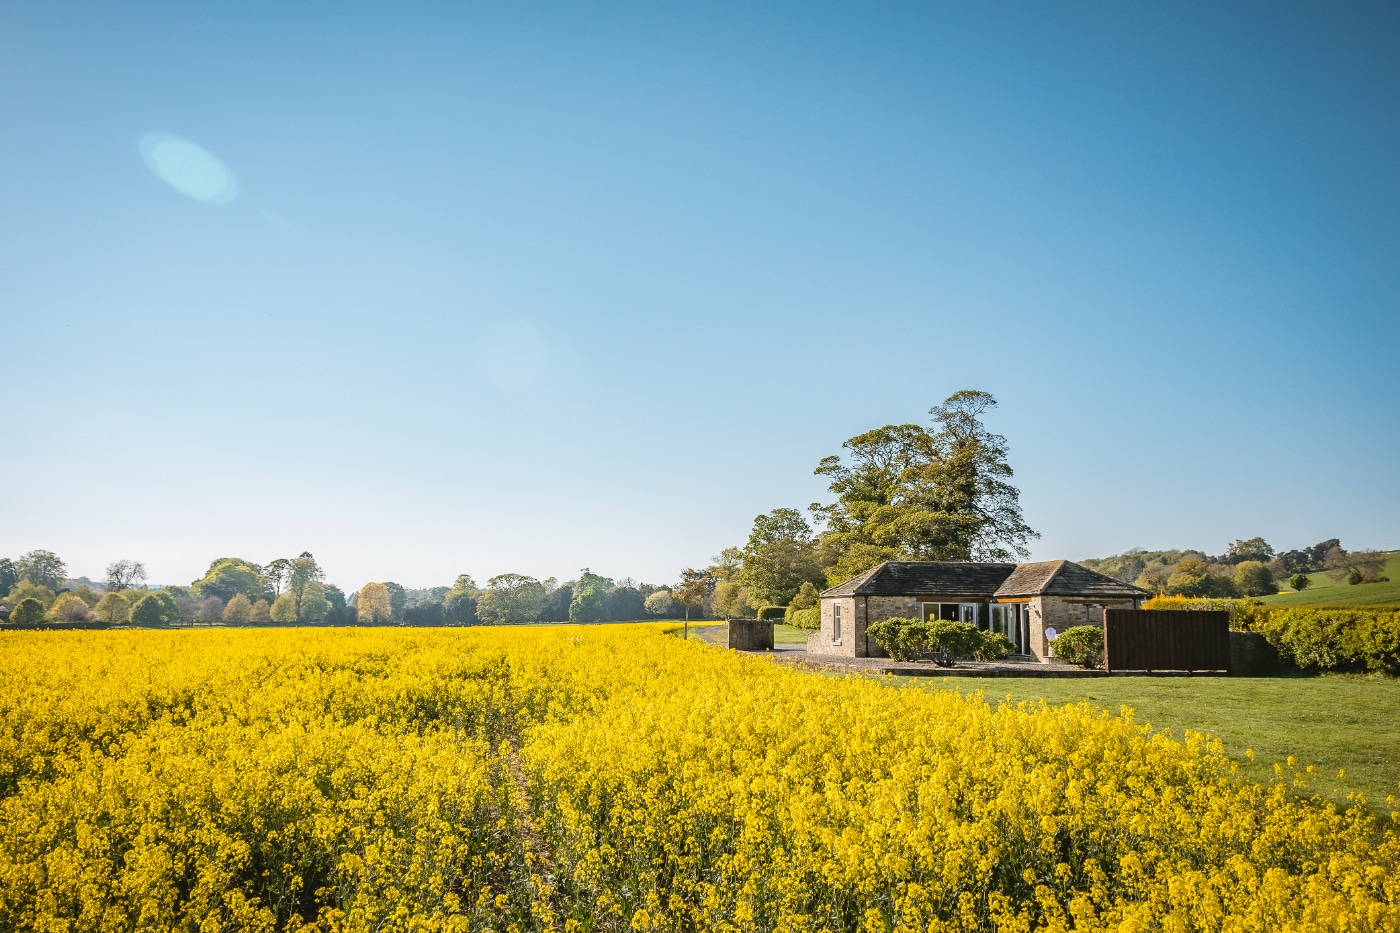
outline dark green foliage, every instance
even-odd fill
[[[66,564],[52,551],[37,549],[29,552],[20,557],[14,568],[21,579],[27,580],[37,586],[46,587],[56,593],[63,589],[66,576]]]
[[[816,558],[817,550],[811,527],[797,509],[779,508],[755,518],[749,539],[742,553],[742,566],[738,573],[738,582],[748,587],[751,600],[785,606],[800,591],[803,584],[820,582],[825,578]]]
[[[639,588],[624,580],[612,588],[608,594],[607,618],[613,621],[635,621],[647,618],[644,602],[646,596]]]
[[[1070,663],[1077,664],[1087,668],[1095,668],[1103,665],[1104,635],[1102,629],[1096,626],[1076,626],[1064,630],[1052,643],[1055,657]]]
[[[141,597],[134,605],[131,610],[130,619],[131,624],[141,626],[157,626],[164,623],[166,607],[156,594],[148,594]]]
[[[830,479],[829,490],[838,496],[836,503],[811,507],[827,524],[820,544],[829,583],[862,571],[886,559],[925,560],[1009,560],[1027,555],[1026,543],[1037,535],[1023,520],[1016,488],[1010,484],[1006,439],[987,430],[979,418],[997,403],[989,393],[964,389],[930,410],[935,427],[930,430],[915,424],[888,425],[852,438],[843,445],[848,455],[824,457],[815,472]]]
[[[797,628],[809,631],[815,631],[821,629],[820,607],[808,607],[810,608],[796,610],[786,617],[787,624]]]
[[[410,606],[405,607],[403,620],[407,625],[426,626],[440,626],[445,623],[446,617],[443,603],[435,600],[425,600]]]
[[[0,594],[6,594],[18,584],[19,580],[19,575],[12,561],[7,558],[0,558]]]
[[[1256,626],[1279,651],[1280,657],[1305,671],[1379,672],[1394,676],[1400,674],[1400,609],[1386,608],[1327,609],[1296,607],[1270,610],[1266,619]]]
[[[1303,591],[1311,585],[1311,578],[1304,573],[1298,572],[1289,578],[1289,584],[1292,589],[1299,592]]]
[[[389,593],[391,613],[391,618],[396,621],[401,621],[408,602],[407,593],[403,586],[394,582],[385,582],[384,586]]]
[[[763,606],[758,610],[757,617],[760,620],[781,620],[785,618],[786,612],[786,606]]]
[[[1349,572],[1346,578],[1346,582],[1350,585],[1358,585],[1362,583],[1364,578],[1362,571],[1356,568],[1352,568]]]
[[[605,619],[608,607],[608,591],[602,582],[588,582],[578,588],[569,608],[569,621],[574,622],[597,622]]]
[[[29,626],[40,624],[43,620],[45,612],[43,604],[31,596],[20,601],[11,614],[9,622],[15,625]]]
[[[478,621],[476,613],[477,598],[475,592],[455,589],[450,591],[444,600],[444,612],[446,621],[450,624],[461,625],[473,625]]]

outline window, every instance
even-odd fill
[[[935,620],[960,621],[975,625],[979,624],[978,603],[922,603],[924,621]]]
[[[833,606],[833,642],[839,643],[841,639],[841,613],[842,607],[840,603],[835,603]]]

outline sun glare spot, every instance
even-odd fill
[[[234,175],[219,159],[195,143],[169,133],[153,132],[141,137],[138,147],[144,162],[153,173],[179,192],[199,201],[219,205],[228,204],[238,197],[238,187]]]

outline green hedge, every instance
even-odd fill
[[[786,608],[781,606],[770,606],[761,607],[758,611],[757,618],[761,620],[782,620],[786,613]]]
[[[1281,658],[1304,670],[1325,671],[1381,672],[1393,676],[1400,675],[1400,608],[1327,608],[1281,607],[1268,610],[1265,618],[1254,625],[1278,650]]]
[[[820,607],[811,607],[810,608],[795,610],[788,614],[786,622],[794,627],[810,631],[815,631],[821,628]]]
[[[1101,667],[1103,659],[1104,639],[1103,630],[1096,626],[1076,626],[1064,630],[1052,643],[1055,657],[1069,663],[1078,664],[1087,668]]]
[[[922,620],[894,617],[871,624],[866,633],[879,644],[896,660],[911,661],[919,659],[923,654],[936,650],[946,650],[954,658],[974,658],[986,660],[1006,657],[1014,647],[1006,637],[996,633],[980,631],[973,624],[943,620]]]

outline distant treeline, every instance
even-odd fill
[[[1156,593],[1193,597],[1233,598],[1276,594],[1282,582],[1301,590],[1309,584],[1307,574],[1326,571],[1333,581],[1357,584],[1387,581],[1382,572],[1387,555],[1373,550],[1346,551],[1336,537],[1306,548],[1277,552],[1261,537],[1235,540],[1223,555],[1211,556],[1197,549],[1154,551],[1137,548],[1116,556],[1079,561],[1085,566]]]
[[[188,586],[146,587],[146,569],[140,561],[121,560],[110,564],[104,581],[68,577],[65,562],[51,551],[34,549],[16,560],[0,559],[0,621],[21,624],[99,622],[109,624],[163,625],[205,623],[254,624],[258,623],[458,625],[563,622],[629,621],[650,618],[681,618],[685,610],[664,586],[607,578],[585,569],[578,579],[561,583],[518,574],[497,575],[480,588],[469,574],[460,574],[452,585],[412,590],[392,581],[368,583],[348,595],[338,586],[325,582],[323,569],[309,552],[261,565],[241,558],[221,558],[212,562],[207,572]]]

